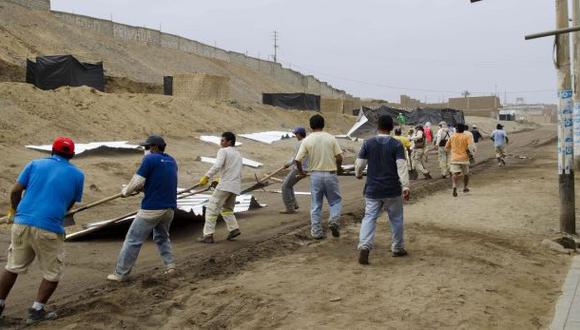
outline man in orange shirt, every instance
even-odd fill
[[[452,175],[453,196],[457,198],[457,183],[462,174],[464,178],[464,187],[463,192],[466,193],[470,191],[468,187],[469,179],[469,157],[468,150],[473,156],[475,152],[475,148],[472,136],[464,133],[465,127],[464,125],[458,125],[457,128],[456,133],[451,136],[445,145],[445,149],[447,152],[451,152],[450,171]]]

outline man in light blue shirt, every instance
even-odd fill
[[[491,139],[494,143],[496,154],[496,158],[498,161],[498,166],[502,167],[505,166],[505,159],[506,153],[505,148],[509,141],[508,137],[506,132],[501,124],[497,124],[496,129],[491,133]]]
[[[53,144],[51,157],[32,161],[26,166],[19,176],[11,194],[11,208],[8,215],[10,221],[14,222],[11,229],[11,244],[9,250],[5,269],[0,279],[0,315],[4,309],[5,301],[19,274],[26,272],[32,262],[37,258],[43,277],[36,299],[29,310],[27,323],[30,324],[49,319],[56,319],[56,313],[45,311],[45,305],[57,287],[64,271],[64,234],[63,219],[66,213],[76,202],[80,202],[83,192],[84,174],[68,161],[74,157],[74,143],[70,138],[58,137]]]

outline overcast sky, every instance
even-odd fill
[[[527,102],[555,102],[556,75],[552,62],[553,37],[524,42],[524,35],[555,29],[554,1],[542,0],[486,0],[473,4],[466,0],[225,0],[200,1],[172,0],[102,0],[96,1],[52,0],[52,9],[114,20],[123,23],[159,29],[223,48],[265,58],[273,54],[273,30],[279,31],[279,61],[285,66],[317,77],[356,96],[380,98],[398,102],[401,93],[432,102],[438,102],[451,96],[459,96],[462,91],[468,90],[474,95],[497,93],[503,100],[505,94],[511,103],[518,97],[524,97]]]

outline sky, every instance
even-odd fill
[[[450,97],[458,97],[465,89],[473,95],[498,95],[503,101],[514,102],[517,97],[523,97],[527,103],[541,102],[556,103],[556,74],[552,60],[553,37],[524,41],[524,35],[555,29],[554,1],[542,0],[485,0],[472,4],[467,0],[221,0],[204,1],[170,0],[165,1],[141,0],[52,0],[52,9],[108,19],[123,23],[157,29],[223,48],[266,59],[273,55],[273,31],[277,31],[279,36],[278,60],[284,66],[316,77],[355,96],[384,99],[395,102],[404,94],[429,102],[439,102]]]

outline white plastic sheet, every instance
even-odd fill
[[[240,134],[239,136],[252,140],[268,144],[271,144],[278,141],[294,137],[294,135],[292,132],[276,131],[268,131],[266,132],[261,132],[245,134]]]

